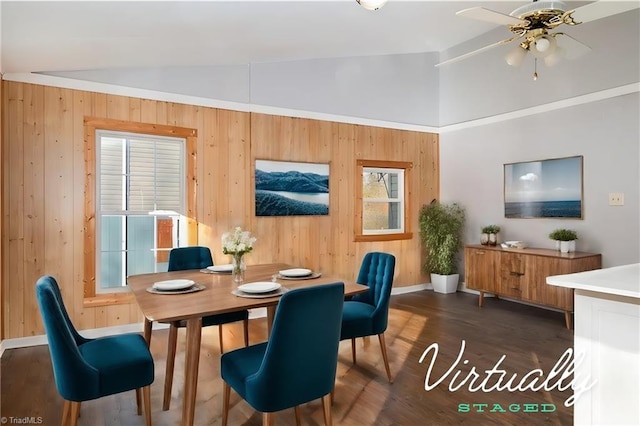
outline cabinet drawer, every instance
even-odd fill
[[[519,254],[511,253],[502,253],[500,265],[500,275],[501,279],[499,285],[499,293],[506,296],[511,296],[520,298],[523,290],[526,285],[526,257]]]

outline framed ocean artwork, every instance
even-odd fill
[[[325,215],[329,215],[329,164],[260,160],[256,160],[255,175],[255,216]]]
[[[583,219],[583,156],[578,156],[570,157],[504,164],[504,206],[506,218],[558,218]]]

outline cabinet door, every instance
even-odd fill
[[[532,256],[529,261],[526,276],[526,284],[523,289],[522,298],[529,301],[559,308],[570,311],[573,309],[573,293],[571,289],[564,288],[548,285],[546,282],[546,278],[551,275],[558,275],[571,273],[571,260],[551,257],[539,256]]]
[[[520,298],[523,290],[526,270],[526,264],[528,256],[520,254],[502,252],[500,258],[501,258],[500,267],[500,275],[501,279],[499,285],[498,293],[505,296]]]
[[[494,293],[497,291],[497,280],[496,271],[499,260],[500,253],[496,251],[473,248],[465,248],[465,280],[467,288]]]

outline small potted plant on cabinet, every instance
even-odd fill
[[[571,251],[575,251],[575,240],[578,239],[576,231],[567,229],[556,229],[549,234],[549,238],[556,241],[556,248],[562,252],[562,253],[566,253]]]
[[[453,293],[457,291],[459,275],[456,271],[456,255],[462,246],[462,230],[464,225],[465,215],[464,209],[456,203],[448,204],[440,204],[434,200],[431,204],[422,207],[419,218],[421,240],[428,250],[427,260],[424,266],[425,272],[430,273],[431,281],[435,292],[444,293]]]
[[[500,227],[496,225],[489,225],[482,228],[481,244],[486,245],[491,245],[493,246],[497,245],[497,235],[500,231]]]

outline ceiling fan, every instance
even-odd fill
[[[505,60],[509,65],[517,67],[522,63],[529,52],[535,57],[537,67],[537,59],[542,59],[547,66],[554,66],[561,58],[574,59],[590,51],[589,47],[568,35],[559,31],[554,32],[558,26],[565,25],[572,26],[592,21],[640,7],[640,1],[623,1],[601,0],[573,9],[569,8],[565,2],[554,0],[535,0],[530,3],[516,9],[508,15],[481,7],[475,7],[458,11],[456,15],[507,26],[514,35],[509,38],[439,63],[435,66],[440,66],[456,62],[477,54],[514,41],[519,41],[518,45],[505,56]],[[537,72],[534,72],[534,79],[537,79]]]

